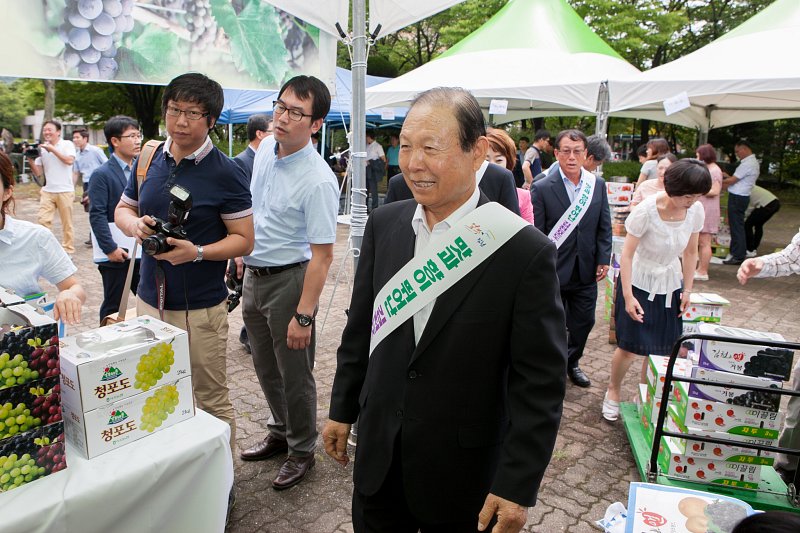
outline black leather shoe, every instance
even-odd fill
[[[744,260],[742,259],[731,258],[726,260],[725,261],[724,259],[722,263],[726,265],[733,265],[737,266],[742,264]]]
[[[289,456],[280,469],[277,476],[273,481],[273,488],[277,490],[283,490],[291,487],[299,483],[305,477],[308,472],[315,464],[315,458],[313,454],[305,457]]]
[[[288,445],[285,440],[281,440],[269,434],[263,441],[240,453],[241,460],[252,461],[264,460],[288,451]]]
[[[240,332],[239,341],[244,346],[247,353],[251,353],[251,348],[247,331],[243,325]]]
[[[571,381],[576,385],[580,387],[586,388],[590,387],[591,383],[590,379],[588,377],[578,366],[568,369],[568,376]]]

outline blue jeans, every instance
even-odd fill
[[[742,261],[746,258],[746,254],[745,213],[748,206],[750,197],[729,193],[728,200],[728,214],[731,237],[731,255],[733,259]]]

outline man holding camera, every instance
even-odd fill
[[[61,138],[61,124],[53,119],[45,122],[42,131],[43,142],[38,145],[39,155],[34,161],[32,157],[28,156],[28,160],[33,174],[40,178],[43,171],[46,177],[46,184],[41,190],[40,205],[37,223],[51,230],[55,211],[59,212],[63,234],[62,246],[68,254],[75,254],[72,215],[72,210],[74,199],[74,190],[73,165],[76,155],[75,147],[72,142]]]
[[[223,91],[218,83],[201,74],[189,73],[174,78],[165,89],[161,106],[169,138],[154,153],[145,178],[139,187],[134,177],[128,182],[115,212],[116,225],[126,234],[144,242],[137,305],[139,315],[161,316],[164,321],[189,331],[193,389],[197,406],[228,423],[231,428],[231,443],[235,443],[235,419],[227,385],[226,365],[227,321],[227,291],[224,278],[228,258],[249,254],[253,246],[253,226],[251,198],[246,175],[231,159],[214,147],[208,135],[219,116],[223,105]],[[132,175],[136,175],[137,165],[144,164],[141,157],[133,166]],[[156,222],[156,218],[169,223],[169,229]],[[175,237],[185,230],[185,239]]]
[[[276,490],[286,489],[300,482],[313,465],[317,436],[316,419],[317,405],[316,386],[313,374],[315,351],[315,317],[321,292],[333,257],[339,196],[336,178],[330,168],[311,143],[311,135],[319,130],[330,106],[330,92],[320,80],[307,76],[296,76],[283,86],[275,103],[273,137],[262,142],[255,158],[251,186],[253,195],[256,242],[252,254],[245,258],[243,317],[249,336],[255,370],[271,411],[266,438],[240,454],[243,460],[262,460],[289,453],[272,484]]]

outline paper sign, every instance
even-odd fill
[[[508,100],[498,100],[492,99],[490,103],[489,114],[494,115],[505,115],[507,112],[508,104]]]
[[[686,91],[685,91],[671,98],[664,100],[663,104],[666,115],[670,115],[691,107],[688,95]]]
[[[396,116],[393,108],[382,108],[381,111],[381,119],[384,120],[395,120]]]

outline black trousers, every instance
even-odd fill
[[[776,199],[762,207],[754,209],[750,214],[745,221],[745,234],[747,251],[756,251],[760,244],[763,237],[763,226],[773,215],[779,211],[780,207],[780,201]]]
[[[476,533],[479,509],[472,515],[459,522],[430,524],[422,522],[413,515],[408,506],[404,492],[401,459],[400,440],[399,434],[395,442],[392,463],[381,488],[373,495],[367,496],[360,493],[354,487],[352,503],[352,520],[355,533],[446,533]],[[497,521],[494,517],[484,531],[491,531]]]
[[[98,263],[98,269],[102,277],[104,294],[100,310],[100,320],[109,315],[119,311],[119,306],[123,291],[129,263],[127,261],[123,263],[116,263],[112,266],[105,263]],[[131,282],[131,289],[135,295],[139,281],[139,271],[140,261],[136,261],[133,276]]]
[[[574,278],[567,284],[561,287],[560,292],[563,306],[565,311],[568,334],[568,369],[578,366],[581,358],[589,335],[595,323],[595,311],[597,296],[597,283],[593,282],[589,284],[582,283]]]

